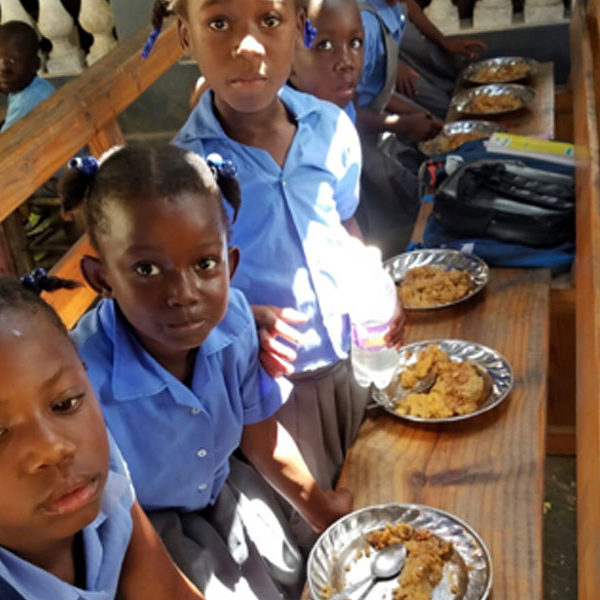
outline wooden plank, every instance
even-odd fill
[[[571,52],[571,71],[574,93],[574,123],[577,163],[576,183],[577,203],[576,230],[577,253],[575,266],[576,288],[576,353],[577,453],[578,572],[578,593],[581,600],[597,600],[600,587],[600,382],[598,376],[600,361],[600,151],[594,82],[593,54],[587,29],[583,3],[578,0],[573,9],[570,32]]]
[[[102,154],[111,148],[118,145],[124,145],[126,142],[125,137],[116,119],[115,119],[97,132],[90,140],[88,144],[91,153],[99,158]]]
[[[0,150],[0,186],[2,190],[0,201],[0,222],[97,134],[101,133],[128,106],[181,56],[176,29],[174,24],[163,32],[149,58],[145,61],[141,59],[140,51],[149,31],[142,31],[124,42],[79,76],[71,80],[2,135],[2,146]]]
[[[454,108],[448,111],[446,122],[476,118],[495,121],[512,133],[523,135],[541,135],[554,138],[554,79],[553,62],[540,63],[539,73],[526,83],[536,91],[536,97],[530,105],[518,111],[504,115],[495,116],[484,115],[480,117],[458,113]],[[464,89],[464,83],[459,83],[455,89],[455,93]]]
[[[549,340],[549,273],[545,270],[496,270],[492,274],[487,290],[471,301],[443,311],[411,312],[408,316],[406,342],[435,338],[455,338],[475,341],[497,349],[505,355],[514,370],[515,386],[509,397],[498,409],[470,420],[443,426],[422,426],[406,424],[382,411],[370,412],[346,459],[339,484],[350,489],[354,495],[356,508],[384,502],[415,502],[444,509],[463,519],[478,531],[490,549],[494,572],[493,598],[506,600],[519,598],[542,600],[542,516],[546,418],[546,393]],[[511,315],[507,319],[498,318],[501,314]]]
[[[573,141],[573,96],[571,90],[558,91],[555,95],[555,139],[572,143]]]
[[[548,424],[547,433],[547,447],[546,451],[547,455],[570,456],[574,456],[576,453],[576,430],[575,426],[561,426]]]

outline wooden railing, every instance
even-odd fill
[[[571,76],[573,95],[574,134],[577,150],[577,246],[576,269],[576,391],[577,413],[577,504],[578,526],[578,597],[582,600],[596,600],[600,595],[600,330],[600,152],[598,112],[600,108],[600,74],[598,67],[600,44],[598,32],[600,7],[598,0],[590,0],[587,12],[581,0],[577,0],[573,12],[570,35],[571,49]]]
[[[115,118],[181,57],[175,26],[170,26],[159,38],[148,60],[141,60],[140,52],[149,31],[142,31],[118,46],[97,63],[63,86],[53,95],[2,134],[0,153],[0,222],[5,219],[85,145],[97,157],[114,145],[124,143],[124,137]],[[71,326],[94,299],[95,293],[86,286],[74,292],[55,293],[46,298],[57,310],[67,325]],[[88,240],[84,238],[73,246],[52,271],[81,281],[78,265],[81,254],[91,251]]]

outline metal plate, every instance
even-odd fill
[[[539,67],[539,63],[533,59],[522,57],[497,57],[472,63],[463,71],[462,78],[466,81],[477,84],[498,83],[505,83],[513,81],[517,81],[525,79],[534,75],[538,72]],[[526,65],[529,69],[525,75],[509,77],[510,75],[504,78],[491,81],[486,81],[477,79],[478,73],[485,68],[491,68],[496,69],[503,66],[511,66],[513,65]]]
[[[427,141],[418,143],[419,148],[425,155],[432,155],[450,152],[457,148],[444,149],[443,143],[451,142],[458,134],[473,133],[481,134],[481,137],[488,137],[494,133],[503,129],[499,124],[488,121],[480,120],[465,120],[461,121],[455,121],[444,125],[440,133],[433,138]]]
[[[477,410],[467,414],[441,418],[427,418],[410,415],[403,415],[396,412],[390,404],[391,400],[386,391],[374,387],[372,394],[373,400],[392,415],[405,420],[422,423],[447,423],[465,420],[487,412],[501,403],[507,396],[513,387],[514,379],[512,370],[506,358],[500,353],[488,347],[472,342],[461,340],[436,339],[423,341],[403,346],[399,352],[399,362],[394,376],[410,365],[416,362],[418,352],[425,349],[429,344],[436,344],[448,355],[451,360],[460,361],[472,361],[487,371],[492,381],[492,389],[487,399]]]
[[[407,522],[417,529],[426,529],[440,538],[453,544],[454,554],[444,566],[442,580],[432,592],[432,600],[483,600],[488,598],[492,587],[492,566],[489,551],[477,533],[463,521],[444,511],[427,506],[408,504],[382,504],[361,509],[347,515],[329,527],[318,539],[310,554],[308,562],[308,579],[310,592],[313,600],[321,600],[320,592],[325,585],[351,584],[370,574],[370,565],[377,552],[373,550],[369,557],[356,558],[358,550],[365,547],[367,534],[384,527],[386,523]],[[367,597],[380,600],[391,600],[393,591],[398,585],[396,577],[390,581],[379,581]],[[348,597],[352,600],[359,598],[364,587]],[[458,588],[456,592],[450,591],[454,586]]]
[[[400,284],[410,269],[423,266],[441,266],[448,270],[452,268],[459,270],[467,271],[470,275],[472,280],[472,287],[466,295],[453,301],[428,307],[416,307],[404,306],[409,310],[431,310],[454,305],[467,300],[484,288],[489,278],[489,268],[485,262],[475,255],[449,249],[423,249],[409,252],[390,258],[384,262],[384,267],[390,274],[396,283]]]
[[[453,97],[450,103],[450,107],[462,113],[469,114],[485,115],[504,114],[518,110],[532,101],[535,96],[535,91],[532,89],[523,85],[506,83],[508,84],[492,84],[484,85],[465,90]],[[470,109],[470,105],[475,98],[481,95],[499,96],[506,93],[511,93],[521,101],[521,105],[513,109],[501,109],[480,113],[473,113]]]

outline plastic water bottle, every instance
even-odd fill
[[[354,272],[353,298],[351,298],[350,315],[352,335],[352,344],[351,357],[354,374],[357,381],[362,387],[368,387],[372,382],[381,390],[388,385],[398,365],[398,352],[393,348],[387,348],[384,338],[388,332],[394,315],[397,301],[397,293],[395,285],[391,277],[382,267],[380,250],[375,247],[361,247],[361,252],[355,252],[358,263]]]

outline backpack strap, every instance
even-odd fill
[[[378,19],[384,40],[386,55],[386,80],[384,85],[380,92],[370,104],[369,108],[378,112],[383,112],[387,106],[392,96],[395,89],[399,57],[399,49],[398,45],[379,14],[373,7],[364,2],[358,2],[359,10],[368,12],[374,15]]]

